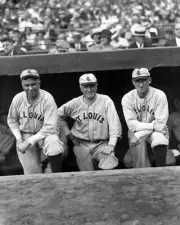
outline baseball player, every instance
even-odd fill
[[[20,76],[22,87],[24,91],[17,94],[13,99],[11,105],[9,109],[8,117],[7,121],[10,128],[16,139],[16,143],[18,156],[24,170],[24,174],[29,174],[42,173],[40,154],[41,154],[40,149],[42,149],[44,154],[49,157],[52,172],[61,172],[61,166],[62,154],[64,150],[63,144],[60,140],[58,135],[57,122],[57,107],[54,99],[51,94],[41,89],[40,88],[40,77],[37,71],[33,69],[28,69],[23,71]]]
[[[7,113],[5,110],[0,112],[0,163],[5,161],[6,157],[6,156],[12,149],[15,145],[15,140],[14,136],[9,128],[7,124]]]
[[[156,166],[165,166],[166,162],[167,147],[169,142],[168,131],[166,125],[168,117],[168,104],[166,96],[164,92],[158,89],[154,88],[150,86],[152,80],[149,73],[148,69],[144,68],[135,69],[132,74],[132,82],[135,88],[135,89],[131,91],[124,95],[122,99],[122,103],[123,111],[126,122],[129,129],[129,136],[130,154],[132,154],[133,163],[133,167],[146,167],[150,166],[146,150],[146,141],[148,141],[151,145],[154,156],[156,162]]]
[[[178,96],[176,96],[174,100],[174,103],[175,111],[170,114],[168,120],[168,126],[169,130],[170,140],[172,140],[174,136],[175,141],[174,139],[175,143],[176,142],[174,147],[180,150],[180,97]]]
[[[90,171],[94,170],[94,160],[98,162],[99,168],[104,169],[112,169],[118,166],[118,159],[114,156],[114,151],[117,141],[121,136],[122,131],[121,128],[121,124],[116,110],[113,101],[106,95],[97,94],[97,86],[98,86],[96,77],[91,73],[82,75],[79,79],[80,89],[83,95],[73,99],[63,105],[58,109],[59,125],[69,140],[71,140],[74,144],[74,151],[79,169],[82,171]],[[71,130],[71,132],[67,124],[68,117],[74,119],[74,124]]]

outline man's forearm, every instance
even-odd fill
[[[134,133],[134,134],[139,141],[141,138],[145,138],[150,135],[153,131],[149,130],[141,130],[143,131],[138,131]]]

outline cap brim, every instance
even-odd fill
[[[97,82],[88,82],[84,83],[79,83],[82,85],[93,84],[97,84]]]
[[[38,75],[27,75],[22,77],[21,76],[21,80],[25,79],[29,77],[30,78],[40,78],[40,76]]]
[[[131,79],[136,80],[147,78],[151,77],[149,76],[141,76],[139,77],[135,77]]]

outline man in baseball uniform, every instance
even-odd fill
[[[146,140],[150,143],[155,158],[156,166],[165,166],[166,162],[167,147],[169,142],[168,131],[166,125],[168,117],[168,104],[166,96],[164,92],[158,89],[154,88],[150,86],[152,80],[149,73],[148,69],[144,68],[134,69],[132,76],[132,82],[135,88],[135,89],[131,91],[124,95],[122,99],[122,103],[123,111],[126,122],[129,129],[129,140],[130,150],[129,154],[131,154],[133,162],[133,167],[139,168],[140,167],[146,167],[150,166],[146,150]]]
[[[24,170],[24,174],[33,174],[42,173],[41,162],[40,157],[41,153],[40,149],[42,149],[44,154],[49,157],[52,172],[61,172],[61,166],[62,154],[64,151],[63,143],[60,140],[58,135],[57,120],[57,107],[54,99],[52,95],[44,90],[40,89],[40,77],[37,71],[33,69],[28,69],[23,71],[20,76],[22,87],[24,91],[17,94],[13,99],[11,105],[9,109],[8,117],[7,121],[10,128],[16,139],[17,153],[20,161]]]
[[[117,141],[121,136],[122,131],[121,129],[121,125],[116,109],[113,102],[109,96],[100,94],[97,93],[97,86],[98,86],[96,77],[91,73],[88,74],[85,74],[80,77],[79,80],[80,89],[83,95],[73,99],[63,105],[58,109],[59,125],[69,140],[71,140],[74,144],[74,154],[75,154],[78,166],[81,171],[90,171],[94,170],[94,160],[98,161],[98,167],[102,169],[112,169],[118,166],[118,159],[114,156],[114,151]],[[68,117],[74,119],[74,124],[70,132],[69,128],[67,122]]]

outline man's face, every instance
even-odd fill
[[[105,37],[101,37],[101,44],[105,45],[109,44],[110,41],[109,38]]]
[[[94,34],[93,38],[96,44],[97,42],[99,45],[100,41],[100,35],[98,34]]]
[[[179,39],[180,37],[180,23],[179,23],[175,25],[175,34]]]
[[[27,96],[31,98],[35,98],[38,97],[40,86],[40,80],[38,79],[32,78],[28,78],[24,80],[22,80],[22,87],[25,92],[26,92]]]
[[[145,78],[142,78],[135,80],[132,81],[134,86],[136,89],[138,94],[141,95],[142,95],[148,92],[150,83],[151,83],[151,78],[147,77],[143,77]]]
[[[93,100],[95,98],[97,90],[97,85],[98,87],[97,83],[90,83],[88,84],[81,84],[80,87],[82,94],[83,92],[84,97],[90,100]]]
[[[5,53],[7,53],[11,52],[14,46],[12,45],[14,44],[8,41],[4,41],[6,42],[3,42],[3,46]]]

